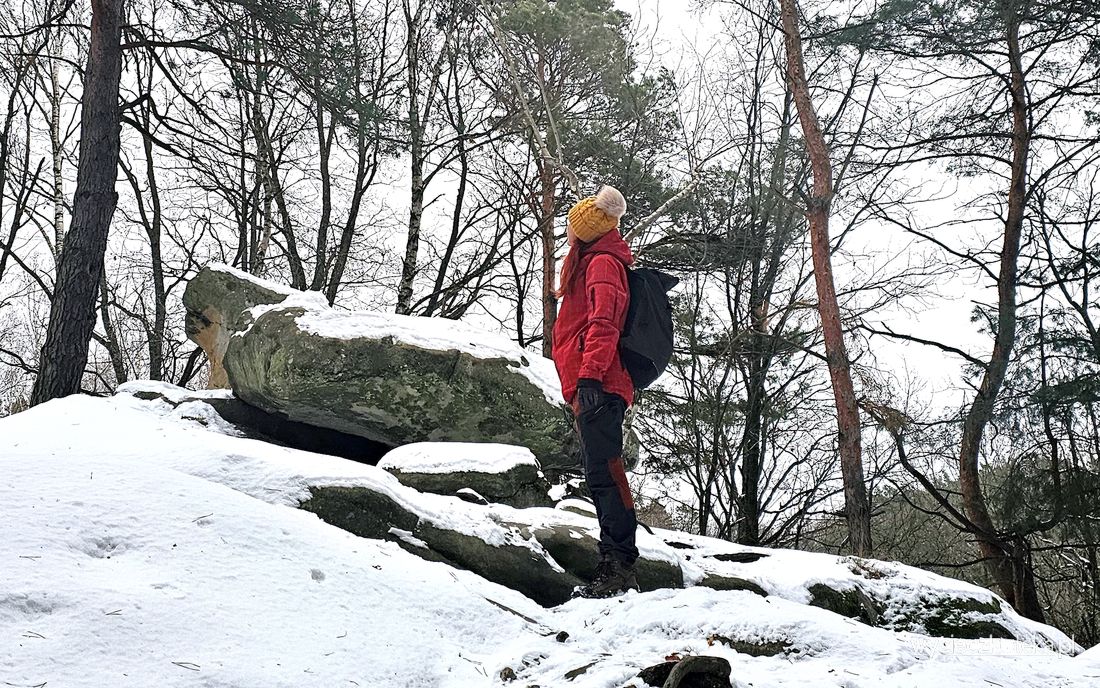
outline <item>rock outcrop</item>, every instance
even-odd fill
[[[3,455],[43,457],[98,456],[110,467],[153,465],[166,482],[166,494],[173,494],[172,476],[202,478],[284,509],[294,507],[314,512],[321,520],[367,539],[386,540],[423,559],[467,570],[550,607],[567,601],[574,586],[589,579],[597,556],[598,525],[578,498],[561,500],[554,508],[516,508],[494,503],[472,503],[411,488],[382,468],[323,455],[269,446],[247,437],[214,408],[232,397],[226,390],[196,392],[157,382],[130,382],[114,398],[96,399],[75,395],[3,420]],[[645,593],[607,602],[573,602],[560,611],[567,615],[579,610],[615,609],[623,629],[666,628],[689,634],[694,648],[703,640],[720,654],[727,650],[756,658],[812,656],[843,637],[856,636],[872,641],[901,632],[909,645],[915,635],[956,638],[1004,638],[1073,655],[1082,649],[1056,629],[1019,617],[1006,602],[984,588],[897,563],[792,550],[751,547],[677,531],[641,528],[638,532],[638,579]],[[511,454],[490,452],[480,461],[470,447],[452,449],[444,444],[410,465],[430,466],[434,470],[475,465],[503,466]],[[569,671],[602,671],[600,657],[586,656]],[[748,609],[761,625],[728,620],[731,610]],[[594,612],[587,633],[601,633],[602,613]],[[303,551],[298,573],[310,577],[309,552]],[[261,530],[248,535],[254,541],[280,537]],[[203,515],[187,528],[209,528],[209,519]],[[858,625],[883,629],[875,634],[861,633]],[[315,523],[311,532],[320,538],[326,530]],[[336,536],[354,551],[358,542]],[[803,634],[807,626],[819,629],[816,637]],[[231,533],[232,520],[216,521]],[[539,631],[550,634],[563,629],[548,627]]]
[[[173,415],[221,431],[251,425],[250,435],[328,453],[325,447],[353,446],[375,464],[385,449],[441,441],[418,460],[396,460],[375,473],[303,483],[310,496],[294,500],[325,521],[362,537],[388,540],[425,559],[466,569],[550,607],[567,601],[574,587],[592,578],[597,557],[598,526],[581,499],[563,500],[556,509],[532,508],[551,505],[543,475],[555,480],[578,469],[570,410],[560,402],[552,363],[501,339],[453,321],[332,310],[319,295],[296,292],[220,266],[203,270],[187,287],[188,333],[211,357],[211,385],[231,385],[233,392],[210,392],[193,398],[171,390],[131,385],[126,391],[142,398],[167,400]],[[1054,630],[1021,618],[990,591],[891,562],[750,547],[672,531],[639,532],[638,580],[643,591],[696,585],[753,600],[760,596],[814,606],[877,628],[951,638],[1006,638],[1055,649],[1067,641]],[[746,654],[764,656],[798,651],[787,640],[742,638],[719,634],[707,639]],[[519,446],[508,461],[492,459],[486,444]],[[294,437],[309,437],[310,448]],[[559,499],[570,491],[554,489]]]
[[[311,498],[301,504],[301,508],[316,514],[323,520],[362,537],[391,540],[410,552],[434,561],[440,561],[475,572],[487,579],[518,591],[544,606],[554,606],[570,599],[573,588],[591,579],[598,556],[597,541],[588,531],[597,527],[594,519],[579,519],[571,514],[546,510],[509,510],[508,515],[512,520],[503,520],[487,507],[482,517],[491,534],[470,532],[446,519],[418,513],[380,491],[365,487],[319,486],[311,488]],[[639,585],[643,591],[683,587],[685,583],[682,569],[675,559],[644,552],[637,565]]]
[[[423,441],[490,442],[525,446],[532,450],[548,477],[576,471],[578,464],[570,410],[559,399],[553,362],[525,351],[507,340],[454,321],[377,313],[336,311],[316,294],[281,290],[226,267],[208,267],[192,280],[185,293],[189,336],[206,350],[211,360],[211,384],[221,384],[223,371],[237,398],[276,416],[357,436],[392,447]]]

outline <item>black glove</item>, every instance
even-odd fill
[[[579,415],[597,407],[602,403],[603,391],[602,383],[597,380],[589,378],[580,378],[577,383],[576,392],[577,411]]]

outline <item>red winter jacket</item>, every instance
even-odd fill
[[[618,348],[619,337],[625,322],[629,298],[626,267],[633,263],[632,253],[617,228],[582,249],[578,266],[563,295],[557,320],[553,332],[552,357],[556,365],[566,402],[572,404],[579,377],[600,380],[605,391],[621,396],[629,406],[633,403],[634,390],[632,381],[621,361]]]

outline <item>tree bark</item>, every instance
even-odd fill
[[[71,227],[62,250],[47,332],[41,354],[40,367],[31,400],[32,405],[79,392],[87,360],[89,343],[96,320],[96,296],[103,276],[104,258],[109,230],[118,197],[115,186],[120,140],[119,84],[122,64],[120,40],[124,0],[92,0],[92,16],[89,51],[82,102],[80,151]]]
[[[437,270],[434,286],[424,313],[427,317],[433,315],[440,302],[444,287],[446,276],[462,233],[462,213],[464,206],[469,174],[469,163],[464,139],[465,131],[459,131],[458,143],[459,182],[456,194],[455,205],[452,212],[452,223],[450,236]]]
[[[151,330],[148,334],[149,364],[149,379],[159,381],[164,379],[165,359],[164,351],[167,314],[167,297],[162,249],[162,208],[156,174],[154,152],[152,142],[148,136],[143,136],[146,159],[146,180],[150,195],[151,213],[150,221],[145,224],[150,246],[150,257],[154,296],[154,317]],[[145,113],[145,126],[149,128],[148,109]]]
[[[408,46],[409,98],[410,155],[411,189],[407,239],[395,312],[399,314],[409,314],[411,310],[413,283],[416,276],[425,190],[423,144],[417,91],[418,87],[415,78],[417,68],[416,47],[411,37]],[[410,25],[409,32],[413,31],[414,27]]]
[[[819,312],[821,319],[827,359],[837,412],[838,440],[850,543],[853,552],[859,556],[869,556],[872,551],[869,504],[864,480],[861,453],[860,418],[845,345],[831,266],[828,224],[833,190],[832,172],[828,149],[810,96],[804,67],[801,41],[797,26],[797,9],[794,0],[780,0],[788,70],[788,77],[805,139],[814,179],[806,213],[810,234]]]
[[[321,185],[321,214],[317,229],[314,273],[310,286],[311,290],[320,291],[325,287],[328,270],[329,236],[332,212],[332,193],[331,152],[336,129],[336,113],[330,113],[327,124],[325,118],[326,112],[322,96],[323,86],[321,70],[323,69],[322,50],[322,33],[325,29],[323,19],[319,19],[312,29],[314,37],[314,57],[313,80],[316,102],[314,106],[314,122],[317,137],[319,157],[319,169]]]

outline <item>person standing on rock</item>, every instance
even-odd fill
[[[633,263],[633,255],[619,232],[619,222],[626,210],[625,198],[617,189],[603,185],[595,195],[578,201],[568,213],[567,234],[570,248],[562,266],[559,289],[560,309],[553,333],[552,356],[558,372],[565,400],[573,406],[582,449],[584,474],[594,502],[600,527],[599,560],[592,582],[575,590],[574,597],[603,598],[638,588],[634,567],[638,554],[636,539],[637,520],[622,458],[624,415],[633,402],[634,384],[619,355],[619,338],[625,323],[629,299],[626,268]]]

